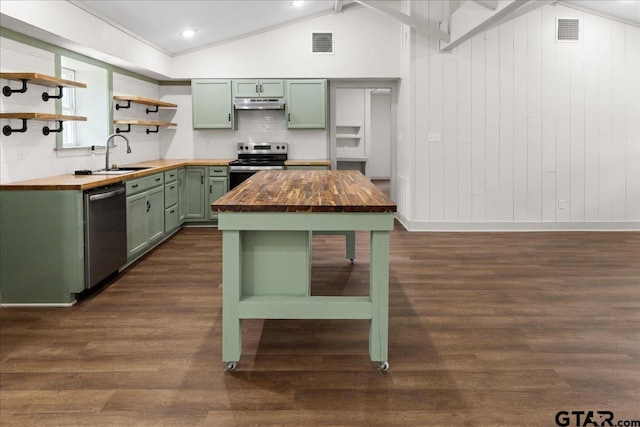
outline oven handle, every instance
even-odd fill
[[[256,172],[262,170],[283,170],[285,166],[229,166],[229,172]]]

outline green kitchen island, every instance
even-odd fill
[[[265,170],[257,173],[213,203],[211,209],[218,212],[218,228],[223,232],[223,297],[222,358],[227,370],[234,370],[242,352],[242,319],[366,319],[370,321],[369,352],[372,361],[379,362],[381,370],[388,370],[389,233],[393,228],[396,205],[374,185],[358,171]],[[311,240],[313,232],[335,232],[347,234],[362,230],[370,232],[370,284],[368,296],[311,296]]]

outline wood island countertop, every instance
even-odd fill
[[[149,169],[134,171],[117,175],[102,175],[98,174],[86,175],[78,175],[68,174],[16,182],[0,185],[0,190],[19,191],[29,190],[34,191],[67,190],[86,190],[116,183],[178,168],[186,166],[227,166],[231,160],[218,160],[197,159],[193,160],[156,160],[124,165],[119,165],[122,167],[148,167]]]
[[[391,212],[396,212],[396,204],[392,201],[368,179],[358,171],[352,170],[328,171],[282,170],[260,171],[214,202],[211,206],[212,211],[227,212]]]

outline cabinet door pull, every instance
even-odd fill
[[[260,92],[259,87],[258,83],[257,85],[256,83],[255,92],[258,93]]]
[[[171,190],[175,189],[175,187],[173,184],[170,188]]]
[[[210,194],[212,194],[212,186],[211,184],[209,190]]]
[[[132,185],[132,188],[136,188],[140,185],[139,184],[136,184]]]
[[[158,182],[162,179],[159,177],[154,180],[157,182]]]
[[[231,113],[229,113],[228,116],[228,120],[230,123],[231,119]]]
[[[258,85],[260,86],[260,88],[259,92],[262,93],[263,92],[263,88],[262,84]]]
[[[148,213],[151,207],[151,205],[149,201],[147,201],[147,211]]]
[[[288,115],[288,121],[290,122],[291,121],[290,116],[290,112]]]
[[[173,209],[169,212],[172,214],[175,213],[175,209]]]
[[[201,176],[201,184],[204,184],[204,176]]]

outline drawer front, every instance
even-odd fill
[[[164,181],[165,183],[169,183],[177,180],[178,176],[178,171],[179,170],[175,169],[165,172],[164,173]]]
[[[126,187],[126,191],[127,195],[132,195],[149,189],[164,184],[164,178],[162,173],[156,174],[140,178],[128,181],[125,182]]]
[[[209,176],[221,176],[226,177],[228,174],[228,167],[226,166],[210,166],[209,169]]]
[[[172,232],[178,228],[179,224],[179,217],[177,204],[165,209],[165,235]]]
[[[177,204],[178,200],[178,183],[175,181],[164,185],[165,187],[164,197],[165,203],[165,208],[168,208],[173,205]]]

